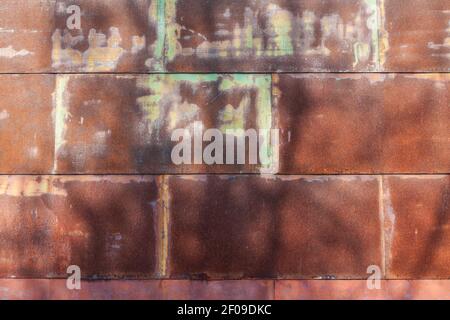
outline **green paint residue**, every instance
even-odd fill
[[[371,33],[371,44],[374,52],[373,57],[373,63],[376,70],[380,70],[379,42],[379,35],[378,33],[380,21],[380,14],[378,5],[376,0],[364,0],[366,10],[367,10],[370,15],[367,21],[367,26]],[[367,50],[370,50],[370,48],[367,44]]]
[[[57,172],[57,163],[56,158],[61,148],[65,143],[66,121],[69,117],[68,105],[67,96],[68,94],[67,89],[70,78],[70,75],[56,75],[55,91],[53,94],[53,117],[55,134],[54,147],[54,158],[55,156],[53,172]]]
[[[263,129],[267,134],[265,138],[269,143],[265,144],[263,152],[271,159],[273,154],[272,146],[270,142],[270,130],[272,126],[271,91],[271,75],[230,74],[226,75],[210,74],[154,74],[138,78],[137,87],[150,91],[149,95],[138,97],[137,102],[145,113],[152,139],[159,141],[159,133],[162,128],[169,131],[191,124],[195,121],[199,121],[200,107],[195,104],[191,103],[181,96],[180,89],[182,83],[189,83],[193,90],[201,89],[208,82],[219,83],[219,93],[228,92],[238,90],[246,92],[236,107],[230,104],[223,106],[218,116],[220,130],[226,134],[226,130],[246,129],[246,120],[251,108],[251,99],[250,90],[254,90],[256,97],[255,105],[256,109],[256,130]]]
[[[174,59],[177,53],[177,48],[179,44],[178,42],[178,38],[180,31],[180,26],[175,22],[176,18],[176,0],[169,0],[166,4],[165,11],[166,17],[165,15],[166,31],[165,37],[166,49],[166,58],[170,61]]]

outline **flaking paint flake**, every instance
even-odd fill
[[[200,112],[201,107],[209,107],[197,105],[194,101],[188,101],[181,93],[181,86],[187,84],[195,92],[199,90],[208,90],[208,83],[220,82],[218,95],[235,90],[249,91],[253,89],[257,91],[257,123],[259,128],[270,129],[272,124],[270,98],[270,76],[260,75],[228,75],[206,74],[163,74],[140,77],[137,82],[138,88],[150,90],[150,94],[138,98],[137,103],[144,112],[149,125],[149,131],[157,142],[162,128],[170,132],[176,128],[187,127],[196,121],[201,121]],[[238,105],[224,105],[218,115],[218,119],[221,124],[220,129],[224,132],[228,129],[245,129],[245,120],[250,108],[250,97],[248,93],[243,95]]]
[[[125,51],[121,46],[122,39],[118,28],[111,27],[109,31],[109,36],[106,35],[93,29],[89,30],[88,41],[89,47],[84,52],[73,48],[79,43],[84,40],[84,36],[72,36],[67,30],[63,34],[58,28],[54,33],[52,37],[53,46],[52,49],[52,67],[56,69],[61,68],[73,69],[88,72],[106,72],[116,70],[119,60]],[[134,51],[138,52],[143,41],[138,38],[133,38],[135,43]]]
[[[228,7],[219,12],[212,12],[214,24],[210,26],[213,35],[206,35],[186,26],[183,21],[184,13],[177,14],[177,1],[167,1],[165,5],[165,20],[166,26],[164,32],[158,32],[159,47],[164,40],[166,51],[166,58],[169,63],[179,57],[193,57],[206,60],[214,59],[265,58],[298,56],[302,57],[331,57],[338,49],[340,54],[346,52],[353,56],[353,67],[369,65],[375,67],[377,63],[378,33],[378,15],[376,0],[364,0],[359,11],[350,18],[342,16],[338,13],[325,14],[312,10],[294,11],[288,10],[275,3],[257,3],[249,1],[245,2],[243,17],[235,17],[232,10]]]

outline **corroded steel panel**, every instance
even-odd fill
[[[71,265],[80,266],[82,278],[150,277],[155,275],[155,242],[154,219],[157,196],[156,181],[151,177],[106,176],[102,177],[83,176],[0,176],[0,206],[2,210],[0,217],[0,277],[23,277],[44,278],[67,277],[67,268]]]
[[[364,176],[333,177],[327,176],[304,177],[296,176],[263,177],[247,176],[172,176],[168,178],[169,192],[169,218],[170,242],[168,274],[173,278],[228,279],[255,278],[365,278],[367,268],[371,265],[382,266],[381,228],[379,206],[379,182],[376,177]]]
[[[15,174],[26,173],[49,173],[53,170],[54,148],[53,117],[52,96],[55,85],[55,78],[50,75],[0,75],[0,173],[11,173]]]
[[[259,172],[258,165],[248,164],[243,165],[239,164],[210,165],[195,163],[193,150],[190,164],[175,164],[171,156],[172,150],[179,141],[171,139],[175,129],[185,129],[191,132],[192,143],[196,139],[194,129],[201,126],[203,131],[213,127],[225,134],[228,129],[270,129],[272,124],[270,91],[271,81],[270,76],[262,75],[248,75],[186,74],[156,75],[61,75],[57,77],[55,110],[56,118],[55,128],[56,172],[61,173],[164,173],[187,172]],[[204,140],[201,134],[199,140]],[[208,144],[199,141],[204,146]]]

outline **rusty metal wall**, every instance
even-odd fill
[[[85,0],[1,0],[0,13],[0,299],[121,299],[126,298],[177,299],[231,298],[252,299],[333,298],[450,298],[450,235],[450,0]],[[172,131],[190,126],[199,121],[207,128],[280,129],[279,158],[268,175],[259,164],[221,165],[191,164],[176,165],[171,161]],[[79,265],[84,281],[82,291],[66,290],[67,266]],[[367,267],[375,265],[381,269],[382,291],[366,289]],[[81,8],[81,28],[72,30],[67,25],[69,5]]]

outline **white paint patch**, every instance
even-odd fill
[[[0,33],[14,33],[15,31],[16,30],[10,29],[0,28]]]
[[[111,130],[106,130],[108,131],[99,131],[94,134],[94,140],[95,140],[97,144],[106,144],[107,140],[111,135]]]
[[[4,48],[0,48],[0,57],[9,58],[21,57],[29,55],[33,55],[34,53],[24,49],[18,51],[16,50],[10,45],[10,46]]]
[[[9,118],[10,116],[10,115],[7,110],[2,110],[0,113],[0,120],[5,120]]]

